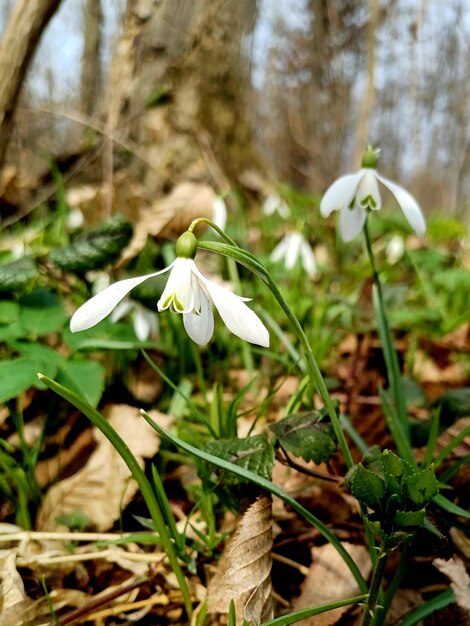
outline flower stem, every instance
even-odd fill
[[[389,553],[388,551],[383,551],[377,559],[375,566],[369,591],[369,595],[365,606],[361,624],[361,626],[369,626],[376,617],[376,610],[378,609],[377,602],[379,595],[382,581]]]
[[[364,225],[365,244],[372,270],[375,289],[375,305],[379,333],[390,386],[392,390],[395,402],[398,437],[399,435],[401,442],[396,441],[398,448],[407,452],[407,458],[411,456],[409,433],[409,425],[404,392],[397,354],[395,349],[388,319],[385,308],[382,286],[373,254],[367,219]]]
[[[405,540],[399,563],[392,580],[385,594],[385,596],[380,613],[378,614],[375,626],[383,626],[388,611],[400,584],[407,566],[410,553],[411,544],[414,537],[410,537]]]

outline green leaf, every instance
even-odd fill
[[[0,361],[0,403],[5,402],[17,396],[24,391],[34,385],[38,381],[36,376],[38,369],[38,364],[33,360],[26,358],[18,358]]]
[[[118,258],[122,250],[132,237],[132,225],[120,215],[116,215],[78,239],[69,246],[52,250],[50,257],[54,263],[64,270],[77,273],[83,273],[89,270],[102,268]]]
[[[255,473],[269,481],[274,463],[274,449],[272,445],[265,434],[262,434],[242,439],[235,438],[225,439],[221,439],[210,442],[207,446],[208,453],[228,461]],[[246,482],[230,474],[230,481],[233,481],[236,485],[242,482]]]
[[[454,515],[463,517],[470,520],[470,512],[457,505],[443,496],[442,494],[435,495],[434,502],[437,504],[443,509],[448,512],[454,514]]]
[[[404,527],[419,526],[423,524],[425,517],[425,509],[421,509],[417,511],[397,511],[393,520],[396,525]]]
[[[310,413],[303,415],[297,415],[289,416],[270,426],[270,430],[274,433],[283,448],[291,452],[294,456],[303,458],[307,462],[312,461],[317,464],[328,461],[335,453],[337,448],[337,443],[333,428],[331,424],[319,421],[322,417],[317,413]]]
[[[381,458],[383,467],[384,475],[385,477],[388,474],[393,476],[398,477],[402,476],[404,472],[404,462],[395,454],[389,450],[384,450]]]
[[[17,321],[19,318],[20,308],[17,302],[6,300],[2,300],[0,303],[0,324],[10,324]]]
[[[9,344],[11,348],[27,359],[35,362],[36,366],[36,373],[40,371],[51,377],[56,375],[59,365],[65,361],[65,357],[54,349],[39,343],[22,342],[16,341]],[[34,386],[40,389],[44,389],[46,387],[36,378]]]
[[[455,422],[456,419],[470,415],[470,387],[451,390],[440,396],[433,402],[433,406],[440,406],[440,419],[442,424],[449,425]]]
[[[37,275],[37,269],[34,261],[29,257],[24,257],[4,265],[0,265],[0,294],[13,293],[23,291],[30,287]]]
[[[25,296],[20,301],[21,308],[20,317],[21,323],[28,335],[36,337],[60,330],[63,326],[67,318],[62,302],[57,295],[44,289],[38,289]]]
[[[421,471],[406,478],[404,484],[405,492],[411,502],[417,507],[422,508],[432,500],[438,493],[439,489],[439,485],[434,473],[433,467],[429,467]]]
[[[361,504],[374,508],[378,506],[385,493],[385,486],[384,482],[378,475],[371,471],[364,468],[362,463],[352,468],[348,480],[350,487],[352,493]]]
[[[93,361],[70,359],[60,366],[56,381],[77,393],[87,401],[91,406],[96,407],[102,395],[104,389],[105,375],[105,369],[100,363]]]

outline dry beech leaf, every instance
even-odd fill
[[[330,543],[312,550],[313,562],[304,581],[301,594],[294,603],[294,609],[297,610],[331,602],[358,594],[360,590],[351,572],[335,548]],[[358,566],[362,574],[365,578],[369,575],[371,568],[369,555],[365,546],[352,544],[345,542],[343,546]],[[349,610],[349,607],[342,607],[298,622],[299,626],[331,626],[337,622],[345,612]]]
[[[260,497],[251,505],[239,519],[235,533],[228,541],[217,567],[216,572],[208,587],[208,608],[210,613],[228,613],[230,602],[234,600],[238,625],[245,619],[258,625],[263,621],[272,618],[271,587],[271,567],[272,563],[271,552],[273,538],[272,521],[272,501],[266,497]]]
[[[66,516],[78,511],[85,515],[94,529],[100,531],[108,530],[119,517],[124,507],[131,501],[137,490],[137,484],[132,480],[130,471],[120,456],[100,431],[94,428],[94,437],[99,443],[83,468],[73,475],[52,486],[47,493],[37,519],[37,530],[54,531],[62,528],[56,520],[58,516]],[[145,458],[151,457],[158,451],[159,439],[155,432],[141,416],[137,408],[126,405],[113,405],[108,413],[108,420],[130,448],[142,468]],[[156,410],[149,414],[157,421],[168,427],[170,418],[161,414]]]
[[[449,578],[451,582],[451,588],[453,589],[457,605],[462,608],[470,612],[470,577],[465,568],[463,561],[459,557],[454,557],[448,560],[438,558],[433,560],[433,564],[438,570]]]
[[[10,608],[21,603],[25,600],[26,596],[22,579],[16,568],[16,558],[17,554],[15,550],[0,550],[0,616],[5,611]]]
[[[150,209],[146,211],[136,225],[133,237],[125,250],[120,260],[120,264],[124,263],[138,254],[145,244],[148,235],[175,238],[185,231],[194,219],[200,217],[212,217],[213,211],[212,205],[215,197],[215,191],[208,185],[199,183],[185,182],[176,186],[169,195],[153,203]]]

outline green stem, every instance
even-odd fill
[[[318,390],[326,408],[346,463],[349,469],[354,463],[332,401],[310,345],[301,325],[290,307],[284,299],[271,276],[261,263],[248,252],[239,248],[215,242],[198,242],[198,248],[205,249],[220,253],[233,258],[244,265],[254,273],[264,280],[291,324],[303,348],[309,376],[313,384]]]
[[[393,391],[396,407],[398,425],[405,447],[410,448],[410,443],[409,424],[404,393],[398,359],[395,349],[388,319],[385,308],[382,286],[376,264],[374,254],[373,254],[367,219],[364,225],[365,244],[372,270],[375,289],[379,331],[390,386]]]
[[[211,226],[222,238],[226,240],[228,244],[233,246],[238,247],[236,243],[216,224],[208,218],[197,218],[191,223],[188,229],[188,232],[193,232],[196,226],[201,223],[205,223]]]
[[[389,609],[397,591],[407,567],[410,554],[411,545],[414,537],[410,537],[405,540],[398,567],[394,575],[385,595],[380,613],[378,614],[375,626],[383,626]]]
[[[150,483],[129,447],[104,417],[87,402],[74,392],[42,374],[38,374],[38,378],[51,389],[81,411],[107,438],[126,464],[139,487],[148,509],[156,530],[167,555],[168,559],[180,586],[188,616],[192,615],[192,603],[190,591],[180,565],[163,516]]]
[[[375,565],[372,579],[369,591],[369,595],[365,606],[361,624],[361,626],[369,626],[376,617],[377,602],[381,588],[382,581],[389,553],[384,550],[379,556]]]

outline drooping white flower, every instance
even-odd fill
[[[379,211],[382,207],[382,202],[378,184],[379,181],[391,192],[414,231],[419,235],[423,235],[426,228],[424,217],[416,200],[402,187],[378,174],[374,167],[363,167],[356,173],[343,176],[338,179],[327,189],[320,203],[320,210],[323,217],[328,217],[333,211],[340,210],[339,228],[342,239],[346,242],[352,241],[361,231],[365,223],[368,211]]]
[[[391,238],[386,247],[385,253],[387,261],[390,265],[394,265],[402,258],[405,251],[405,243],[404,238],[400,235],[396,235]]]
[[[191,339],[200,345],[204,345],[212,338],[214,327],[212,304],[216,307],[223,321],[232,333],[249,342],[267,347],[269,343],[269,333],[259,317],[244,303],[250,299],[238,296],[208,279],[200,272],[192,258],[179,256],[167,268],[147,275],[123,280],[110,286],[90,299],[76,311],[71,320],[70,325],[72,332],[85,330],[97,324],[110,314],[131,290],[148,279],[171,270],[167,284],[157,304],[158,311],[162,311],[168,308],[174,312],[182,314],[185,328]]]
[[[213,214],[212,215],[212,220],[221,230],[225,230],[227,219],[227,210],[225,202],[221,196],[215,196],[212,205]]]
[[[112,312],[110,318],[111,322],[116,322],[128,315],[131,315],[134,331],[137,337],[141,341],[146,341],[147,339],[157,337],[159,327],[156,313],[148,309],[140,303],[134,300],[129,300],[125,301],[121,301]]]
[[[289,207],[286,203],[281,197],[276,194],[271,194],[266,197],[263,203],[262,208],[264,215],[268,216],[272,215],[277,212],[282,219],[287,219],[290,215],[290,211]]]
[[[291,232],[286,234],[270,255],[271,261],[276,262],[284,259],[286,269],[291,270],[299,259],[306,272],[312,277],[317,274],[317,268],[315,258],[312,250],[309,244],[303,235],[298,232]]]

